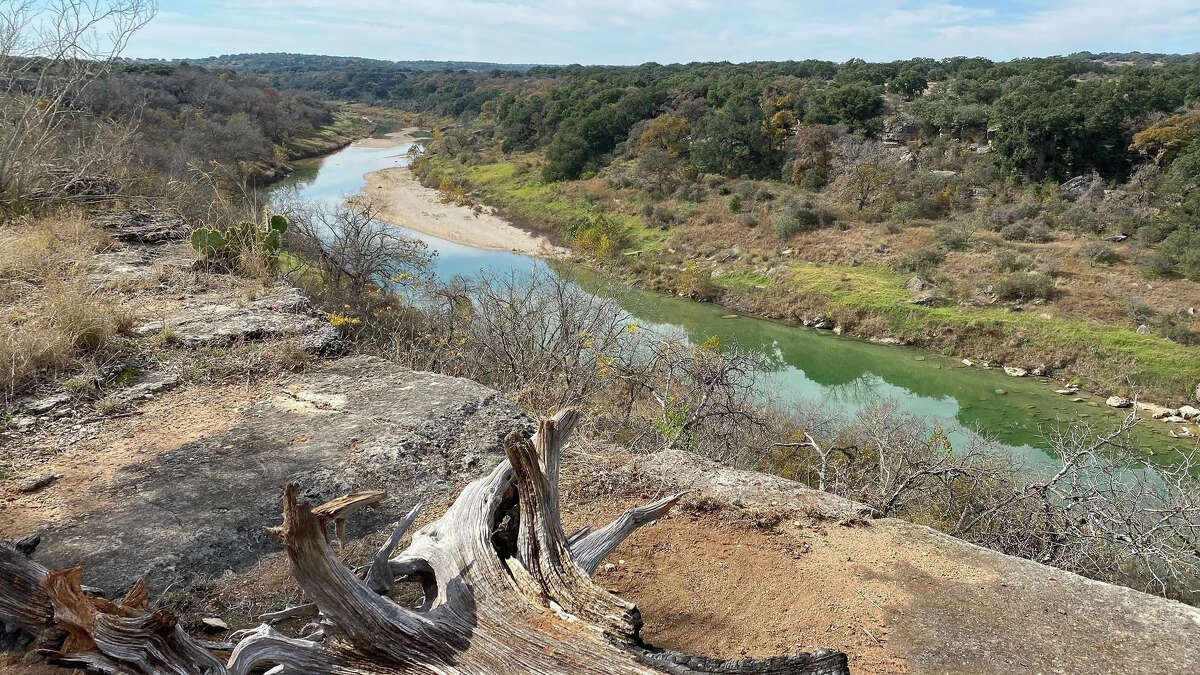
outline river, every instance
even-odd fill
[[[604,292],[612,296],[639,324],[663,332],[680,334],[696,344],[717,335],[723,344],[733,344],[763,354],[772,366],[763,388],[772,393],[772,404],[783,410],[820,401],[853,415],[880,397],[894,399],[902,411],[922,416],[942,425],[956,446],[979,432],[994,439],[1009,451],[1036,464],[1050,462],[1045,435],[1068,423],[1081,420],[1092,423],[1099,430],[1115,427],[1126,413],[1106,407],[1101,399],[1087,395],[1082,403],[1054,393],[1055,385],[1035,377],[1013,378],[996,369],[984,370],[963,366],[961,362],[909,348],[878,345],[784,323],[732,315],[723,308],[633,288],[605,286]],[[407,147],[371,148],[352,145],[328,156],[300,162],[296,172],[275,189],[295,188],[301,198],[335,204],[363,189],[365,172],[408,164]],[[541,268],[592,287],[595,275],[586,270],[517,254],[477,249],[407,230],[437,253],[434,270],[439,278],[476,275],[482,269],[502,273]],[[1146,422],[1135,430],[1137,445],[1163,459],[1169,457],[1175,442],[1160,422]]]

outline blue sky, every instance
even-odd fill
[[[914,57],[981,56],[997,59],[1094,51],[1192,52],[1200,50],[1200,0],[1057,0],[1001,2],[982,0],[880,0],[829,2],[772,0],[427,0],[420,2],[387,0],[160,0],[158,17],[129,43],[127,57],[191,58],[231,53],[280,51],[403,60],[420,59],[534,63],[632,64],[722,60],[739,61],[817,58],[839,61],[858,56],[873,61]]]

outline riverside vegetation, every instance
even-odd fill
[[[430,74],[423,107],[440,114],[464,114],[472,125],[442,129],[417,170],[453,196],[476,190],[531,226],[546,227],[603,264],[700,299],[727,298],[782,312],[822,313],[869,335],[875,329],[935,346],[979,350],[1005,362],[1045,358],[1110,386],[1114,360],[1130,367],[1130,384],[1173,398],[1198,380],[1186,314],[1150,301],[1128,310],[1156,327],[1148,337],[1119,324],[1112,300],[1084,308],[1063,285],[1097,264],[1117,292],[1145,282],[1139,264],[1179,307],[1195,291],[1191,258],[1172,243],[1194,235],[1196,206],[1185,169],[1200,151],[1167,129],[1190,129],[1187,115],[1150,121],[1195,99],[1194,62],[1127,72],[1080,57],[1001,65],[974,61],[906,64],[769,64],[607,69],[531,69],[521,74]],[[66,47],[60,59],[2,58],[6,111],[44,110],[38,101],[51,91],[54,114],[33,118],[48,142],[20,148],[26,159],[5,175],[0,293],[8,319],[0,340],[6,405],[33,391],[67,390],[108,416],[107,393],[122,383],[111,364],[169,359],[180,350],[170,335],[126,335],[130,289],[92,287],[86,275],[89,256],[110,242],[96,222],[145,208],[195,230],[197,268],[264,282],[286,277],[321,305],[352,351],[380,355],[407,366],[470,378],[493,387],[533,414],[576,405],[592,413],[585,433],[638,451],[683,448],[735,466],[768,470],[862,502],[880,516],[900,516],[979,544],[1097,578],[1193,602],[1200,582],[1200,495],[1190,454],[1171,467],[1154,466],[1124,442],[1135,415],[1115,430],[1076,425],[1053,440],[1057,465],[1049,474],[1020,465],[983,442],[953,449],[937,425],[898,414],[886,400],[855,421],[840,419],[815,405],[782,417],[757,407],[757,357],[717,341],[688,345],[627,322],[613,303],[554,277],[439,282],[431,277],[427,250],[379,221],[365,197],[334,208],[292,204],[282,220],[265,219],[246,188],[260,160],[282,169],[289,141],[323,133],[312,122],[347,126],[329,104],[270,89],[258,80],[175,65],[129,70],[110,53],[81,55]],[[1130,119],[1174,140],[1131,175],[1130,155],[1104,138],[1080,136],[1078,148],[993,149],[989,154],[968,149],[975,118],[955,125],[962,140],[932,135],[904,155],[877,142],[885,109],[922,115],[919,101],[1012,110],[1007,94],[1078,87],[1098,94],[1123,85],[1122,73],[1145,77],[1150,100],[1103,127],[1125,144]],[[122,86],[131,71],[138,82],[177,77],[263,103],[195,128],[196,110],[163,104],[163,114],[101,114],[86,91]],[[141,161],[152,141],[91,149],[108,163],[77,165],[66,149],[81,137],[111,144],[113,124],[130,138],[191,138],[210,199],[180,186],[182,166]],[[946,298],[974,298],[982,260],[997,260],[991,295],[1022,301],[1003,307],[909,305],[906,279],[915,274]],[[189,376],[242,381],[277,369],[303,369],[308,355],[288,353],[236,360],[223,355]],[[1130,229],[1121,262],[1092,245],[1082,268],[1062,262],[1088,241],[1067,226],[1069,212],[1097,233]],[[286,101],[310,101],[311,120],[273,128],[267,123]],[[697,234],[741,251],[695,263]],[[1092,168],[1103,173],[1078,194],[1060,189],[1057,179]],[[147,18],[145,5],[114,4],[130,32]],[[263,142],[216,144],[232,126]],[[79,76],[59,77],[69,57],[90,64]],[[164,270],[162,284],[187,284],[192,277]],[[59,164],[88,181],[60,182]],[[958,101],[976,83],[983,103]],[[28,116],[4,116],[5,136]],[[222,254],[231,239],[242,243],[235,256]],[[478,105],[454,108],[470,93]],[[457,83],[451,96],[437,82]],[[1000,231],[970,229],[979,221]]]
[[[537,67],[526,70],[424,73],[394,68],[380,87],[342,90],[342,95],[425,113],[445,121],[415,172],[453,198],[493,204],[516,223],[568,243],[607,270],[660,290],[717,302],[764,317],[835,324],[856,335],[904,342],[981,362],[1058,372],[1105,393],[1131,394],[1168,404],[1194,402],[1200,377],[1196,307],[1200,302],[1197,211],[1200,64],[1195,56],[1129,60],[1086,54],[1002,63],[964,58],[876,63],[802,62],[609,67]],[[272,63],[247,61],[247,69],[276,78]],[[297,56],[288,63],[293,83],[305,60]],[[335,73],[327,63],[311,72]]]

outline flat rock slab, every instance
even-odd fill
[[[690,452],[678,450],[656,452],[638,460],[638,472],[654,475],[680,490],[696,490],[729,502],[784,507],[818,515],[823,518],[835,520],[869,517],[871,511],[868,506],[830,493],[810,488],[800,483],[774,475],[725,467]]]
[[[867,563],[847,554],[842,563],[858,577],[907,600],[896,606],[886,605],[887,650],[902,657],[912,672],[1193,673],[1200,660],[1200,609],[1176,601],[1093,580],[1031,561],[988,550],[921,525],[886,517],[867,522],[887,562]],[[690,453],[671,450],[639,458],[637,472],[661,481],[665,490],[690,489],[755,509],[786,509],[833,519],[865,513],[865,505],[817,491],[780,477],[720,467]],[[850,538],[854,528],[832,525],[830,537],[835,548],[839,532]]]
[[[109,231],[115,239],[129,243],[139,243],[150,244],[187,238],[190,228],[182,218],[165,214],[127,211],[106,216],[97,221],[96,225]]]
[[[232,301],[227,295],[204,295],[186,298],[184,307],[166,318],[143,324],[135,328],[135,333],[141,336],[151,336],[170,329],[178,342],[189,347],[230,344],[234,342],[299,337],[308,351],[328,353],[336,350],[340,342],[340,334],[321,313],[317,311],[298,288],[281,283],[269,288],[264,295],[243,303]]]
[[[304,497],[315,505],[353,491],[384,490],[387,494],[380,509],[359,512],[347,524],[348,537],[379,531],[409,510],[416,503],[450,499],[458,488],[456,481],[469,479],[494,466],[503,457],[502,438],[514,428],[532,428],[534,423],[488,388],[468,380],[407,370],[373,357],[347,357],[287,381],[280,394],[253,407],[242,421],[225,432],[188,443],[123,469],[111,480],[95,488],[97,509],[62,527],[45,530],[35,558],[53,569],[83,564],[86,582],[118,596],[141,575],[147,575],[153,596],[170,587],[178,590],[197,577],[245,570],[280,545],[262,529],[281,522],[280,497],[284,484],[296,480],[305,488]]]

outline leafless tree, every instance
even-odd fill
[[[359,296],[374,289],[385,289],[388,296],[413,291],[430,280],[430,266],[433,256],[424,242],[381,220],[378,205],[367,197],[355,197],[342,204],[332,207],[313,202],[286,201],[279,206],[280,212],[289,217],[289,228],[286,234],[289,248],[299,254],[299,260],[289,272],[292,276],[314,268],[319,272],[324,291],[343,297]]]
[[[666,449],[687,448],[721,461],[742,465],[759,451],[747,445],[756,432],[766,429],[767,421],[762,409],[766,402],[757,386],[758,377],[767,369],[759,354],[731,347],[724,347],[714,340],[698,345],[679,340],[659,337],[648,345],[650,355],[620,377],[631,385],[631,396],[644,395],[652,402],[656,413],[652,422]]]
[[[618,373],[627,371],[636,353],[628,314],[611,300],[586,290],[558,276],[536,268],[527,273],[509,274],[482,273],[478,278],[440,287],[433,292],[436,302],[427,343],[440,348],[439,361],[440,369],[481,381],[508,393],[518,403],[536,410],[549,410],[568,405],[584,405],[613,384]]]
[[[27,208],[32,201],[79,200],[93,199],[113,191],[108,171],[121,160],[133,128],[119,123],[90,119],[86,125],[79,123],[88,117],[77,101],[84,89],[110,69],[133,34],[151,19],[155,11],[153,0],[12,0],[0,4],[0,211],[12,213]]]

